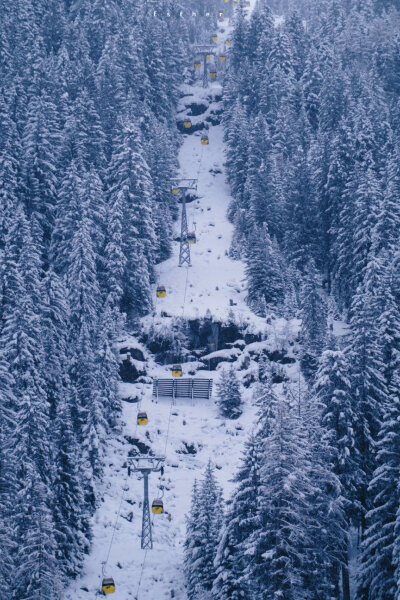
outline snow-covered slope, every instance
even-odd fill
[[[123,439],[111,444],[107,462],[104,495],[104,502],[97,512],[94,528],[93,548],[87,560],[83,576],[67,590],[66,599],[86,599],[100,587],[102,572],[102,563],[107,557],[117,513],[121,502],[121,515],[118,521],[105,575],[114,576],[117,588],[114,598],[120,600],[135,598],[142,569],[142,577],[138,599],[147,600],[170,598],[172,589],[178,600],[186,599],[182,566],[185,529],[185,515],[189,510],[191,489],[194,479],[201,476],[210,457],[217,466],[217,476],[228,497],[231,486],[230,479],[238,461],[244,440],[254,419],[254,410],[248,399],[242,418],[232,422],[222,420],[219,416],[214,402],[178,400],[172,408],[169,435],[166,451],[166,465],[164,481],[166,488],[164,499],[165,511],[163,515],[153,517],[153,529],[154,549],[146,553],[140,549],[141,517],[141,502],[143,495],[143,482],[133,475],[126,480],[126,469],[122,468],[130,445]],[[124,436],[136,437],[152,447],[155,454],[164,454],[168,422],[171,406],[167,399],[154,404],[147,389],[141,407],[148,412],[149,422],[148,427],[135,427],[137,410],[137,404],[124,404]],[[150,481],[150,495],[153,499],[159,495],[157,488],[158,479],[154,474]],[[189,454],[186,446],[191,446],[190,451],[197,454]],[[136,392],[132,384],[132,395]]]
[[[235,313],[247,315],[249,311],[245,303],[246,291],[243,262],[231,260],[228,255],[233,227],[225,218],[229,202],[229,189],[225,179],[224,160],[223,130],[221,125],[211,126],[208,131],[209,146],[202,146],[200,141],[201,131],[187,136],[180,152],[181,177],[198,179],[197,199],[187,205],[189,229],[196,230],[197,243],[191,246],[191,267],[178,267],[179,243],[175,242],[173,256],[158,268],[158,283],[166,286],[167,292],[166,298],[158,300],[157,308],[158,312],[162,310],[172,315],[181,316],[183,311],[186,317],[203,317],[209,308],[214,317],[225,317],[234,302]],[[196,102],[201,103],[205,94],[202,88],[192,87],[192,95],[184,97],[185,105]],[[205,121],[207,114],[191,118],[194,125]],[[212,90],[214,94],[220,93],[219,84],[215,83]],[[189,111],[182,110],[182,116]],[[179,223],[176,234],[179,235]]]
[[[185,533],[185,516],[190,508],[191,490],[194,480],[201,477],[207,463],[211,458],[217,469],[217,477],[228,499],[232,486],[231,479],[237,467],[244,442],[255,421],[255,409],[251,402],[251,392],[246,390],[243,414],[237,421],[226,421],[219,416],[215,401],[198,401],[178,400],[174,406],[166,399],[153,402],[150,385],[125,383],[120,387],[123,398],[141,396],[140,409],[148,412],[149,424],[145,427],[136,427],[138,404],[123,402],[123,430],[120,440],[110,440],[106,462],[102,505],[96,511],[91,552],[87,559],[82,576],[65,591],[65,599],[83,600],[92,597],[100,589],[103,562],[108,559],[104,575],[114,577],[116,584],[115,600],[137,598],[141,600],[186,599],[183,571],[183,544]],[[245,303],[246,294],[243,263],[232,261],[228,256],[233,227],[227,220],[226,213],[230,198],[224,172],[224,147],[222,126],[207,123],[210,145],[203,147],[200,142],[200,131],[186,136],[180,152],[181,177],[198,179],[197,199],[188,205],[189,227],[195,224],[197,244],[191,247],[192,268],[178,268],[179,243],[175,242],[173,256],[158,268],[158,283],[167,286],[167,298],[157,300],[156,311],[160,319],[161,310],[172,316],[196,317],[205,315],[208,308],[214,317],[224,319],[231,308],[246,321],[251,320],[261,331],[266,324],[251,313]],[[166,455],[165,474],[163,479],[165,514],[153,517],[154,549],[147,552],[140,550],[141,518],[141,503],[143,496],[143,482],[134,474],[127,478],[126,458],[135,437],[151,448],[154,454]],[[221,96],[221,85],[214,82],[209,90],[202,90],[200,84],[183,88],[181,119],[190,103]],[[194,123],[202,123],[220,107],[212,101],[207,111],[191,119]],[[150,478],[150,498],[159,496],[157,474]],[[153,364],[148,373],[153,376],[165,373],[163,368]],[[201,371],[202,377],[215,377],[216,373]]]

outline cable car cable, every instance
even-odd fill
[[[139,579],[136,593],[135,600],[139,600],[138,597],[139,592],[142,580],[144,568],[147,556],[148,550],[149,549],[146,549],[142,563],[141,571]]]
[[[119,506],[113,528],[107,554],[105,561],[103,561],[102,566],[102,574],[104,578],[105,571],[109,560],[111,551],[115,536],[115,534],[119,519],[121,511],[123,501],[125,496],[127,485],[127,481],[130,474],[129,468],[127,470],[127,474],[124,480],[122,493],[121,496]],[[136,419],[136,424],[135,426],[133,439],[137,439],[136,438],[138,423]],[[142,389],[141,397],[139,401],[138,407],[139,409],[142,400],[143,392],[143,387]]]

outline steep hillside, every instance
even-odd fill
[[[252,400],[252,388],[244,388],[243,416],[233,422],[220,417],[216,402],[216,387],[212,399],[193,402],[179,399],[173,404],[167,399],[153,400],[151,384],[124,382],[121,386],[122,399],[140,398],[140,404],[123,401],[123,429],[121,438],[110,442],[102,504],[96,513],[92,549],[82,576],[66,592],[66,598],[84,599],[100,588],[103,562],[108,561],[103,574],[113,576],[116,583],[115,599],[139,598],[143,600],[158,598],[186,599],[183,571],[183,544],[185,533],[185,517],[189,509],[193,482],[201,477],[209,460],[216,465],[218,482],[223,486],[225,499],[229,499],[232,484],[231,480],[238,465],[244,442],[256,422],[256,408]],[[187,205],[189,225],[196,229],[197,243],[191,247],[192,267],[178,268],[179,242],[175,243],[172,257],[158,267],[158,284],[166,285],[167,298],[157,300],[155,315],[143,319],[149,324],[168,327],[172,317],[195,319],[211,314],[214,320],[226,321],[231,310],[242,327],[251,326],[265,341],[246,346],[238,344],[237,353],[214,353],[235,361],[242,377],[256,369],[259,353],[287,348],[293,345],[298,325],[281,321],[268,325],[249,310],[245,302],[246,288],[243,264],[228,257],[233,227],[227,220],[226,213],[230,198],[224,172],[224,148],[222,127],[219,122],[222,107],[220,82],[213,83],[205,90],[197,83],[183,86],[178,121],[189,114],[196,131],[186,135],[179,154],[181,178],[198,178],[196,198]],[[154,455],[166,455],[165,473],[161,481],[165,487],[163,515],[153,517],[154,549],[146,552],[140,549],[141,521],[141,504],[143,496],[143,482],[134,474],[127,476],[126,456],[139,447],[142,451],[149,447]],[[145,351],[145,370],[150,377],[169,376],[171,367],[157,365],[151,355]],[[136,426],[138,407],[148,413],[149,423],[144,427]],[[150,481],[150,498],[159,497],[158,476],[152,475]],[[218,380],[218,371],[203,370],[195,376]],[[209,146],[201,146],[200,134],[206,129],[209,137]],[[228,23],[222,23],[221,40],[228,35]],[[286,369],[292,369],[295,378],[298,369],[293,358]],[[189,368],[196,370],[197,363],[183,365],[185,374]],[[120,344],[129,347],[129,338]]]

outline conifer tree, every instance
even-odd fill
[[[106,241],[104,255],[104,275],[102,283],[106,298],[111,310],[117,314],[121,309],[121,303],[123,295],[123,281],[126,265],[127,258],[123,252],[123,239],[122,235],[123,227],[123,217],[122,204],[123,194],[121,192],[116,195],[112,204],[108,207],[107,216],[107,222]]]
[[[100,294],[95,261],[96,257],[92,239],[93,225],[88,213],[88,206],[83,205],[81,219],[72,239],[71,246],[72,246],[66,278],[69,294],[69,302],[71,309],[71,329],[70,334],[79,336],[79,332],[85,325],[93,340],[98,320],[98,313],[100,302]]]
[[[233,221],[239,210],[249,211],[249,206],[246,200],[245,184],[246,182],[246,170],[248,154],[248,140],[245,111],[241,103],[238,99],[233,108],[233,117],[228,126],[225,135],[228,146],[226,161],[228,172],[228,180],[230,184],[233,200],[228,212],[229,219]]]
[[[190,600],[195,599],[197,594],[201,588],[198,576],[198,572],[194,565],[196,554],[201,546],[201,538],[197,528],[201,510],[199,485],[196,479],[195,481],[192,490],[191,508],[190,513],[186,520],[185,560],[185,570],[186,586]]]
[[[303,353],[301,361],[302,370],[306,377],[313,377],[316,371],[318,358],[323,350],[327,327],[327,306],[322,294],[319,278],[315,268],[314,262],[310,261],[304,281],[301,294],[302,298],[302,320],[301,333]]]
[[[0,95],[0,134],[1,138],[0,147],[0,204],[1,208],[0,217],[0,248],[4,247],[5,237],[9,229],[12,216],[18,201],[18,189],[19,185],[18,168],[18,161],[20,157],[20,144],[16,126],[8,114],[9,110],[7,104]]]
[[[44,94],[39,97],[32,95],[27,110],[27,119],[23,135],[24,157],[24,183],[26,187],[26,205],[27,213],[36,219],[42,228],[45,241],[48,245],[50,238],[50,227],[53,221],[57,195],[57,188],[56,165],[57,157],[54,151],[59,145],[60,137],[58,117],[56,109],[51,99]]]
[[[237,377],[234,367],[232,365],[227,369],[223,369],[221,372],[220,381],[218,384],[219,407],[222,415],[232,419],[238,418],[242,412],[242,400],[240,387],[240,383]]]
[[[386,251],[391,253],[395,251],[398,246],[400,226],[400,209],[397,201],[400,193],[400,151],[396,151],[389,157],[387,167],[387,184],[381,199],[381,202],[378,208],[376,227],[373,237],[374,241],[379,245],[376,250],[384,249]]]
[[[245,445],[241,466],[235,478],[236,486],[230,503],[230,507],[219,536],[218,548],[215,559],[216,575],[212,590],[212,597],[216,600],[241,600],[249,597],[252,588],[246,577],[245,570],[248,560],[245,553],[247,541],[259,527],[258,516],[258,504],[260,483],[259,474],[259,451],[257,438],[252,434]]]
[[[14,381],[9,371],[10,366],[1,352],[0,357],[0,421],[2,425],[0,432],[0,510],[2,525],[0,533],[0,553],[2,557],[0,564],[0,575],[4,584],[4,594],[11,596],[13,583],[12,579],[14,571],[14,559],[17,543],[11,527],[11,518],[13,514],[16,491],[16,483],[12,447],[12,436],[15,429],[15,412],[13,408],[15,401],[13,390]]]
[[[107,299],[100,318],[100,325],[97,342],[96,365],[98,371],[97,384],[97,401],[109,426],[114,429],[119,422],[119,417],[122,409],[118,391],[119,375],[119,363],[113,345],[117,338],[123,324],[122,318],[118,318],[120,313],[115,314],[108,300]]]
[[[273,246],[265,223],[263,226],[256,228],[251,241],[249,239],[246,260],[246,273],[248,281],[248,293],[247,300],[251,308],[258,314],[265,316],[265,307],[272,307],[277,305],[282,301],[284,296],[283,279],[275,248]]]
[[[247,577],[251,581],[257,595],[261,597],[272,597],[295,598],[302,597],[303,580],[305,563],[304,547],[307,543],[307,498],[310,493],[310,481],[308,475],[307,454],[304,433],[299,429],[296,416],[286,400],[279,399],[275,407],[274,417],[270,423],[270,431],[265,433],[260,429],[260,448],[262,455],[260,467],[260,497],[258,505],[258,516],[260,525],[247,542],[246,554],[250,555],[252,559],[247,565]]]
[[[118,141],[110,164],[108,185],[110,202],[114,203],[116,194],[122,193],[121,206],[124,217],[123,230],[123,251],[127,260],[123,283],[123,309],[132,317],[146,313],[151,308],[150,287],[150,281],[153,276],[154,250],[156,240],[154,230],[152,195],[152,185],[148,166],[144,158],[143,146],[139,130],[132,126],[126,126]]]
[[[368,492],[371,501],[369,510],[366,516],[366,528],[362,551],[362,562],[357,599],[362,600],[373,597],[379,600],[398,597],[399,590],[398,579],[398,561],[399,557],[398,548],[398,495],[396,486],[400,473],[400,452],[399,379],[396,373],[392,384],[390,397],[385,410],[382,425],[376,446],[377,450],[377,465],[370,482]]]
[[[15,518],[16,536],[19,541],[16,559],[17,565],[14,575],[15,579],[14,595],[22,600],[32,600],[39,598],[46,600],[55,600],[61,591],[59,572],[59,568],[56,558],[56,548],[54,522],[48,504],[48,490],[36,471],[28,466],[25,476],[25,484],[18,493],[18,498],[15,508]]]
[[[55,537],[57,544],[57,560],[64,577],[76,577],[80,569],[84,554],[88,551],[90,536],[88,517],[89,516],[84,503],[84,489],[86,485],[80,470],[80,455],[69,408],[69,399],[67,393],[58,402],[55,420],[55,477],[53,486],[54,496],[54,509]]]
[[[382,351],[378,342],[378,331],[376,319],[373,308],[373,298],[363,285],[359,287],[352,303],[350,324],[351,332],[350,344],[347,353],[352,366],[352,380],[353,394],[355,398],[356,424],[355,435],[356,449],[360,457],[360,465],[363,475],[363,480],[358,491],[358,497],[363,509],[360,516],[362,530],[365,526],[365,512],[368,508],[367,487],[375,467],[375,446],[384,409],[387,402],[387,390],[384,378],[384,366],[382,360]]]
[[[188,596],[190,600],[199,600],[210,595],[215,575],[215,568],[214,563],[219,533],[223,520],[222,493],[220,488],[216,481],[212,464],[209,462],[204,474],[204,479],[199,487],[195,484],[192,497],[192,511],[188,520],[186,543],[186,555],[185,560]]]
[[[46,395],[50,410],[50,418],[54,418],[58,402],[61,401],[71,383],[68,372],[69,361],[68,356],[69,326],[69,305],[67,301],[67,292],[62,281],[53,270],[49,269],[42,282],[41,290],[42,294],[41,328],[43,335],[43,342],[44,360],[46,367],[44,374],[46,390]]]
[[[355,446],[355,422],[356,418],[353,407],[352,389],[350,377],[350,366],[344,352],[333,347],[322,352],[316,376],[314,389],[322,408],[322,424],[324,428],[326,439],[332,449],[331,466],[334,473],[339,477],[346,502],[347,513],[351,519],[356,513],[356,492],[362,475],[358,470],[358,458]]]
[[[76,233],[77,223],[81,215],[82,208],[80,203],[82,199],[82,166],[79,161],[73,159],[65,171],[65,175],[60,184],[57,206],[55,212],[55,224],[53,229],[50,250],[50,256],[53,267],[58,274],[65,275],[69,266],[69,262],[72,251],[72,241]]]
[[[302,84],[305,103],[305,108],[313,131],[317,131],[319,123],[320,99],[320,94],[322,85],[321,60],[320,54],[314,46],[309,51],[302,79]]]

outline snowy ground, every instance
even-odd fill
[[[137,404],[124,404],[124,435],[138,438],[152,447],[154,453],[164,455],[166,441],[166,468],[163,482],[166,487],[164,498],[165,511],[163,515],[153,517],[154,548],[147,553],[139,593],[136,597],[145,552],[140,549],[142,482],[134,474],[127,480],[124,465],[129,445],[125,440],[111,443],[107,462],[103,503],[95,515],[93,548],[86,562],[83,576],[67,591],[66,598],[81,600],[92,596],[100,586],[102,571],[101,566],[107,555],[117,512],[122,498],[121,510],[109,558],[106,575],[115,577],[117,590],[113,598],[123,600],[137,597],[141,600],[169,599],[173,589],[177,600],[186,600],[182,568],[185,516],[190,506],[190,493],[194,479],[200,477],[210,457],[217,467],[217,476],[228,497],[232,485],[229,481],[238,462],[244,440],[254,421],[255,412],[248,398],[243,416],[238,421],[224,421],[219,416],[214,402],[178,400],[172,407],[168,399],[152,402],[150,386],[144,386],[124,384],[124,393],[129,392],[134,396],[145,387],[145,393],[140,407],[148,412],[149,424],[145,427],[136,427]],[[155,474],[150,481],[150,498],[158,497],[158,479]],[[185,453],[185,442],[189,445],[193,444],[196,450],[195,455]],[[171,418],[168,442],[166,435],[170,409]]]
[[[196,231],[197,243],[190,245],[192,267],[178,267],[179,242],[175,242],[172,257],[158,268],[158,283],[165,286],[167,290],[167,297],[157,301],[157,312],[162,310],[174,316],[181,316],[183,312],[188,317],[202,317],[209,309],[215,318],[226,316],[233,303],[235,313],[246,315],[250,312],[245,304],[246,288],[243,262],[231,260],[228,255],[233,227],[225,218],[229,202],[229,188],[225,180],[222,125],[209,127],[209,146],[202,146],[200,141],[201,135],[200,131],[186,137],[180,151],[181,177],[198,179],[197,199],[187,205],[189,231]],[[204,93],[202,88],[192,88],[194,101],[200,101]],[[194,124],[204,120],[204,115],[190,118]],[[219,84],[213,84],[213,93],[219,91]],[[178,223],[176,234],[180,235]]]
[[[106,462],[102,502],[94,517],[92,550],[85,563],[82,576],[67,589],[65,600],[82,600],[94,597],[100,588],[103,564],[110,550],[107,567],[104,574],[115,578],[116,586],[115,600],[139,599],[144,600],[160,600],[173,597],[177,600],[186,600],[182,563],[185,531],[185,518],[190,506],[191,489],[195,478],[200,478],[210,457],[216,466],[216,474],[227,499],[232,488],[231,479],[237,468],[244,442],[255,421],[255,409],[251,402],[251,391],[246,391],[243,415],[236,421],[224,421],[219,415],[214,401],[197,401],[179,400],[172,407],[168,400],[152,401],[150,385],[124,384],[120,387],[123,397],[142,395],[140,408],[148,412],[149,426],[136,427],[137,404],[123,403],[123,434],[119,440],[110,440]],[[157,301],[157,313],[164,311],[173,316],[203,316],[208,308],[215,317],[225,317],[231,308],[245,320],[253,320],[256,327],[265,325],[249,311],[245,303],[246,295],[243,264],[227,257],[233,229],[226,219],[226,211],[230,199],[224,173],[224,148],[221,125],[208,128],[210,143],[206,148],[200,144],[200,132],[186,136],[180,152],[181,177],[198,178],[198,200],[188,205],[189,226],[195,225],[198,243],[192,247],[192,268],[178,268],[179,243],[175,244],[173,256],[159,267],[158,282],[167,287],[167,298]],[[130,437],[139,439],[151,447],[154,454],[166,454],[164,515],[153,516],[153,531],[154,549],[146,553],[140,549],[142,482],[134,473],[129,479],[124,465],[131,446],[126,440]],[[150,499],[159,496],[157,475],[150,478]],[[202,88],[196,85],[187,90],[197,98],[205,97]],[[163,368],[154,366],[151,376],[166,374]],[[194,445],[196,454],[185,453],[185,444]],[[213,83],[212,94],[221,94],[220,83]],[[214,377],[215,373],[202,372],[201,377]],[[191,118],[198,121],[207,115]],[[170,423],[168,440],[167,433],[169,418]],[[227,32],[227,22],[222,26]]]
[[[180,160],[182,167],[182,177],[198,178],[198,191],[199,199],[187,205],[189,228],[196,231],[197,243],[191,246],[191,267],[178,268],[179,243],[175,243],[173,256],[160,266],[158,276],[159,283],[167,287],[167,297],[158,301],[158,309],[163,310],[172,315],[181,315],[183,310],[183,302],[185,298],[185,286],[187,278],[185,316],[192,317],[204,316],[208,308],[215,317],[225,316],[229,310],[231,301],[237,303],[235,311],[248,312],[245,302],[246,293],[243,263],[231,260],[227,255],[233,227],[226,219],[226,212],[230,194],[225,179],[223,164],[224,160],[222,134],[222,126],[210,127],[209,134],[210,146],[202,146],[200,142],[200,132],[187,137],[181,149]]]

